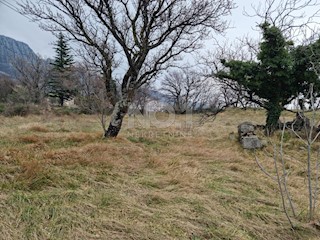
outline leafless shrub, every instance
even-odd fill
[[[49,70],[49,64],[43,59],[39,56],[33,59],[17,58],[13,60],[13,65],[16,70],[17,74],[16,78],[18,82],[18,84],[22,86],[26,91],[28,95],[28,102],[38,104],[42,101],[45,96],[45,92],[46,82],[48,80]]]
[[[0,102],[7,102],[8,98],[9,95],[12,94],[14,86],[14,82],[8,77],[0,74]]]
[[[285,122],[282,129],[280,143],[278,144],[273,143],[274,152],[273,156],[275,175],[269,173],[259,161],[256,155],[255,160],[261,170],[270,178],[277,182],[282,202],[283,209],[292,228],[294,229],[294,225],[291,219],[290,213],[288,209],[289,208],[293,217],[296,218],[297,216],[292,197],[288,189],[288,179],[289,173],[286,167],[286,163],[284,155],[284,139],[285,131],[290,131],[305,145],[306,153],[306,157],[304,164],[307,174],[307,186],[309,203],[308,204],[308,217],[309,221],[315,220],[314,219],[318,198],[318,192],[319,170],[320,161],[319,157],[320,147],[314,152],[314,142],[319,138],[320,133],[317,129],[316,114],[316,110],[314,106],[315,99],[313,97],[313,86],[311,83],[308,95],[312,110],[311,119],[308,119],[303,111],[299,112],[299,119],[303,119],[303,128],[298,131],[295,127],[295,120],[288,126]]]

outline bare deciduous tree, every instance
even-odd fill
[[[208,102],[207,95],[210,91],[210,85],[206,82],[200,74],[190,70],[176,70],[172,71],[165,75],[161,83],[161,90],[167,98],[168,102],[172,105],[175,112],[179,114],[183,114],[189,111],[193,111],[197,109],[202,107]]]
[[[204,76],[207,77],[212,87],[210,89],[214,92],[210,94],[211,98],[208,102],[209,107],[202,116],[200,120],[200,124],[205,122],[214,120],[219,113],[222,112],[229,107],[240,107],[245,109],[248,107],[256,107],[259,102],[257,96],[248,93],[245,88],[236,82],[225,79],[216,78],[216,74],[225,68],[221,63],[221,59],[229,59],[246,60],[251,61],[255,59],[258,48],[258,44],[252,39],[246,36],[234,42],[226,42],[218,45],[214,51],[210,51],[207,55],[202,57],[199,63],[203,67]]]
[[[137,90],[133,100],[130,108],[131,108],[130,112],[134,114],[138,111],[139,113],[144,115],[146,113],[147,109],[146,109],[148,104],[152,99],[153,101],[152,90],[152,82],[145,84],[138,89]]]
[[[115,79],[112,76],[112,71],[119,63],[116,62],[114,57],[116,53],[113,45],[109,46],[106,42],[101,45],[102,51],[99,51],[95,48],[86,44],[82,44],[80,49],[78,51],[79,54],[84,61],[87,67],[91,67],[89,68],[100,72],[103,77],[104,81],[104,87],[108,98],[110,102],[114,107],[118,99],[117,86]],[[105,38],[108,39],[108,37]],[[103,56],[102,53],[100,53],[103,52]]]
[[[226,23],[222,18],[227,15],[234,6],[231,0],[187,0],[183,1],[179,0],[125,0],[101,1],[79,0],[56,0],[52,1],[42,0],[34,4],[28,1],[21,4],[21,13],[30,16],[36,21],[41,21],[41,27],[46,30],[54,32],[59,31],[67,32],[73,39],[90,46],[97,50],[105,60],[109,62],[109,53],[106,58],[105,44],[110,45],[115,44],[116,51],[123,60],[121,67],[123,73],[121,78],[120,97],[115,105],[109,126],[105,133],[105,137],[114,137],[118,135],[125,115],[137,89],[159,74],[159,71],[166,69],[174,63],[182,53],[191,52],[200,47],[201,40],[208,36],[212,30],[218,33],[223,32],[227,27]]]
[[[318,23],[319,11],[319,6],[320,4],[318,0],[266,0],[252,5],[252,14],[245,10],[244,14],[250,17],[257,17],[261,22],[257,23],[257,25],[263,22],[267,22],[280,29],[286,37],[294,38],[295,37],[300,37],[300,35],[313,25]]]
[[[49,64],[39,56],[33,59],[28,59],[22,58],[13,60],[13,65],[17,72],[17,77],[18,83],[26,89],[28,93],[29,97],[29,101],[36,104],[39,104],[43,98],[45,94],[45,87],[49,72]]]
[[[103,129],[106,130],[105,119],[106,121],[106,115],[110,113],[110,109],[112,109],[112,104],[108,95],[107,91],[105,87],[105,78],[103,72],[102,75],[95,66],[85,60],[84,62],[76,64],[74,69],[75,73],[75,77],[77,80],[77,91],[76,102],[80,107],[83,112],[93,114],[98,114],[99,120]]]
[[[14,83],[8,76],[0,74],[0,102],[7,102],[8,98],[9,95],[13,92],[14,84]]]

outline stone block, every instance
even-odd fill
[[[243,148],[246,149],[254,149],[261,148],[262,146],[262,144],[258,137],[255,135],[251,135],[253,136],[246,136],[241,138],[241,143]]]

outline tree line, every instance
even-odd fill
[[[184,114],[190,110],[206,109],[215,114],[230,106],[258,106],[267,110],[266,131],[271,134],[277,127],[280,115],[285,108],[294,98],[305,94],[310,84],[314,84],[316,95],[318,92],[318,74],[317,67],[319,51],[319,43],[317,38],[311,41],[296,45],[289,33],[296,29],[301,29],[310,23],[312,18],[297,27],[294,20],[299,20],[300,16],[293,17],[295,11],[315,6],[315,1],[310,0],[302,1],[282,0],[279,8],[273,8],[274,1],[267,1],[265,9],[255,9],[255,13],[263,22],[259,25],[262,36],[260,43],[252,44],[248,41],[246,45],[250,48],[250,56],[233,56],[226,54],[227,48],[223,54],[215,54],[215,60],[204,67],[210,71],[205,71],[199,67],[186,68],[181,65],[181,58],[200,50],[202,41],[223,33],[229,27],[225,18],[235,6],[231,0],[205,1],[152,0],[148,1],[99,1],[93,2],[84,0],[70,1],[21,2],[21,13],[28,16],[41,23],[42,28],[53,33],[62,32],[56,36],[59,40],[56,45],[56,58],[46,73],[40,71],[41,67],[33,66],[34,74],[31,81],[20,80],[28,96],[36,103],[40,96],[50,96],[57,99],[60,105],[73,96],[78,95],[79,104],[86,105],[89,109],[100,108],[104,112],[109,108],[112,112],[108,127],[104,129],[105,137],[116,137],[121,129],[123,119],[133,104],[142,111],[146,99],[150,98],[150,87],[155,79],[161,80],[160,89],[176,113]],[[61,39],[64,35],[78,44],[79,48],[78,54],[83,61],[79,63],[75,63],[69,53],[68,47]],[[46,84],[41,80],[48,72],[50,76]],[[28,71],[27,67],[21,70],[22,75]],[[300,104],[301,108],[307,105]]]
[[[0,95],[0,102],[15,105],[24,104],[26,108],[31,105],[43,105],[48,102],[52,105],[63,107],[68,100],[75,100],[75,106],[81,113],[98,113],[105,114],[113,109],[112,98],[108,93],[104,78],[105,72],[101,71],[101,67],[97,64],[97,60],[90,55],[78,51],[78,61],[74,61],[74,54],[65,36],[60,32],[54,47],[56,53],[55,58],[46,60],[39,56],[33,59],[17,58],[13,59],[12,63],[16,71],[15,80],[11,80],[9,77],[3,76],[0,79],[1,88]],[[193,71],[186,69],[185,70],[177,69],[164,74],[160,89],[155,89],[150,82],[139,88],[134,97],[131,103],[130,109],[131,113],[138,111],[139,114],[144,114],[150,101],[157,101],[160,97],[163,104],[169,105],[175,113],[182,114],[189,112],[202,111],[205,107],[209,108],[208,104],[211,100],[210,93],[208,89],[210,83]],[[114,88],[117,89],[121,86],[114,81]],[[156,109],[161,111],[161,106]],[[117,91],[115,91],[115,97],[117,97]],[[24,114],[18,111],[17,114]]]

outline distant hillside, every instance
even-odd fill
[[[12,67],[12,63],[16,57],[17,58],[33,59],[37,57],[33,50],[25,43],[16,40],[2,35],[0,35],[0,73],[11,76],[14,76],[15,72],[14,68]]]

